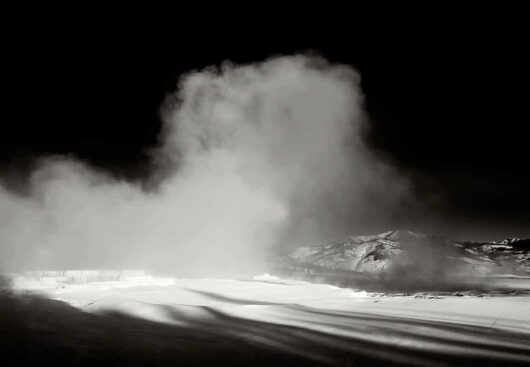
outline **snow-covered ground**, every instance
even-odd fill
[[[317,333],[342,340],[370,342],[376,345],[403,348],[419,353],[428,352],[449,356],[454,355],[530,363],[530,296],[477,296],[467,295],[435,297],[401,296],[368,293],[363,291],[341,288],[330,285],[287,280],[268,275],[245,279],[177,279],[140,276],[113,281],[78,284],[67,284],[51,279],[36,280],[26,277],[14,278],[14,288],[18,291],[37,291],[51,298],[64,301],[89,313],[120,312],[140,318],[172,325],[193,326],[210,322],[216,325],[220,318],[229,318],[234,325],[239,320],[255,321],[269,325],[284,325],[306,333]],[[231,332],[241,334],[260,343],[275,345],[277,336],[269,337],[235,327]],[[421,365],[426,361],[419,357],[409,362]],[[289,346],[297,353],[304,353],[293,346]],[[322,343],[329,344],[331,339],[322,339]],[[353,348],[348,341],[343,348]],[[399,358],[408,358],[406,354]]]

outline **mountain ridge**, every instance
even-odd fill
[[[480,278],[511,275],[516,276],[530,276],[530,239],[510,238],[500,241],[486,242],[460,241],[441,236],[398,230],[393,230],[373,235],[352,236],[343,241],[321,246],[305,246],[297,248],[284,256],[284,269],[291,273],[303,273],[315,276],[326,274],[340,274],[344,276],[358,276],[376,278],[385,282],[432,283],[456,282],[472,278]]]

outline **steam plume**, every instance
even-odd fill
[[[157,166],[153,177],[162,177],[155,189],[147,191],[133,183],[116,180],[108,173],[98,171],[80,162],[62,157],[45,158],[32,175],[30,196],[20,196],[0,187],[0,210],[1,266],[5,269],[21,268],[139,266],[166,270],[181,274],[211,274],[230,271],[250,271],[256,269],[269,251],[275,247],[306,242],[316,243],[356,232],[370,232],[392,224],[394,211],[407,192],[406,182],[372,154],[363,143],[360,132],[366,128],[358,75],[351,67],[331,64],[320,58],[300,56],[275,58],[258,64],[239,66],[226,63],[220,69],[212,68],[188,74],[181,79],[177,92],[169,100],[163,113],[164,123],[154,161]]]

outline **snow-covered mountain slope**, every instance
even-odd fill
[[[438,236],[421,234],[405,231],[390,231],[376,235],[352,237],[345,241],[328,245],[312,247],[301,247],[286,255],[284,259],[285,268],[289,270],[312,275],[330,273],[355,274],[365,276],[375,276],[381,279],[415,279],[431,282],[439,282],[467,277],[480,277],[507,274],[530,276],[530,239],[509,239],[499,242],[462,242]]]

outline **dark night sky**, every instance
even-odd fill
[[[273,55],[314,51],[333,61],[352,65],[360,72],[372,128],[367,137],[369,143],[413,178],[419,195],[433,207],[457,218],[514,223],[515,228],[530,228],[530,172],[527,128],[529,120],[528,103],[529,62],[527,29],[521,19],[468,17],[435,21],[427,16],[416,22],[380,19],[359,23],[356,16],[349,20],[340,19],[330,26],[307,19],[280,27],[273,19],[263,24],[216,24],[199,32],[193,27],[173,27],[170,21],[163,27],[154,27],[146,20],[119,22],[115,19],[80,21],[75,18],[61,22],[44,21],[38,24],[16,24],[4,30],[3,58],[8,66],[2,69],[3,84],[9,96],[3,109],[0,138],[0,173],[9,185],[18,185],[35,157],[44,154],[72,154],[123,177],[137,179],[146,173],[148,165],[146,150],[155,145],[160,125],[159,108],[165,96],[174,90],[180,73],[229,60],[242,63],[262,60]]]

